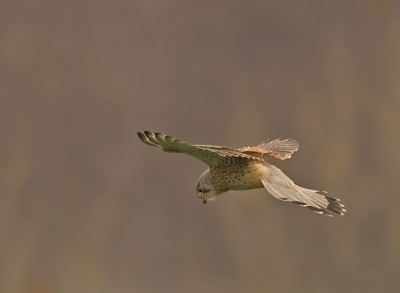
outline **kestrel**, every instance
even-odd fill
[[[166,152],[185,153],[205,162],[210,167],[200,177],[197,186],[196,193],[203,203],[213,200],[219,195],[230,190],[249,190],[259,188],[265,188],[271,195],[280,200],[294,203],[307,208],[319,214],[325,214],[329,216],[328,210],[337,214],[344,215],[345,210],[339,199],[326,196],[320,191],[304,188],[297,185],[278,168],[265,162],[264,158],[267,156],[282,160],[290,158],[293,153],[298,150],[298,142],[292,139],[276,139],[269,141],[265,141],[254,147],[231,148],[223,146],[201,145],[194,145],[163,134],[144,131],[144,133],[137,132],[141,141],[151,146],[160,147]]]

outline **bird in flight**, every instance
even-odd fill
[[[298,142],[292,139],[276,139],[269,141],[265,141],[254,147],[231,148],[223,146],[203,145],[197,145],[188,143],[163,134],[146,131],[137,133],[142,142],[151,146],[160,147],[166,152],[185,153],[205,162],[209,167],[199,178],[196,190],[197,196],[205,203],[214,199],[219,195],[230,190],[249,190],[259,188],[265,188],[271,195],[280,200],[294,203],[307,208],[319,214],[331,215],[328,211],[341,215],[346,211],[338,199],[321,194],[325,192],[304,188],[297,185],[279,169],[273,165],[267,163],[263,158],[270,157],[282,160],[290,158],[293,153],[298,150]]]

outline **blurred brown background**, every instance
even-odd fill
[[[348,292],[397,292],[400,285],[400,199],[398,186],[400,171],[400,3],[393,0],[349,1],[345,0],[197,1],[104,1],[3,0],[0,14],[0,292]],[[229,193],[204,206],[195,195],[197,179],[207,166],[188,156],[164,153],[141,143],[135,132],[144,130],[163,132],[194,143],[240,146],[255,144],[267,138],[292,137],[300,142],[300,151],[289,161],[270,160],[301,186],[329,191],[329,195],[341,198],[348,211],[347,216],[328,218],[275,199],[264,190]]]

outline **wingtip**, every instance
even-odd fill
[[[144,133],[138,132],[137,133],[139,137],[142,142],[151,146],[159,147],[159,144],[156,143],[152,141],[152,132],[148,131],[144,131]]]

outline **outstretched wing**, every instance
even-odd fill
[[[298,150],[298,142],[292,139],[278,139],[280,138],[269,141],[263,142],[257,146],[253,147],[244,147],[238,150],[243,153],[257,157],[268,156],[283,160],[290,158],[293,153]]]
[[[164,148],[162,149],[167,152],[185,153],[199,159],[211,167],[226,166],[234,163],[241,159],[255,160],[260,161],[259,157],[244,153],[236,149],[221,146],[199,145],[194,145],[160,133],[154,133],[147,131],[143,133],[138,132],[138,135],[142,142],[152,146]]]
[[[317,213],[329,215],[328,211],[330,211],[342,215],[346,212],[343,205],[339,203],[340,199],[333,198],[319,193],[320,191],[304,188],[297,185],[278,168],[272,165],[266,164],[270,171],[269,177],[261,180],[264,186],[268,191],[272,195],[279,200],[291,202],[295,203],[303,207],[307,207]]]

